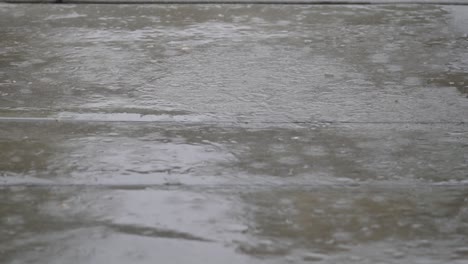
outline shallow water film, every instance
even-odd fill
[[[104,263],[175,263],[180,264],[257,263],[468,264],[468,6],[414,5],[77,5],[0,4],[0,263],[47,263],[51,264]]]

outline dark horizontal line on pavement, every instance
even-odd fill
[[[48,122],[61,123],[59,122],[68,123],[138,123],[171,124],[175,125],[179,124],[198,125],[234,124],[260,124],[258,125],[267,124],[285,124],[283,125],[294,124],[314,125],[321,124],[391,124],[424,125],[441,125],[445,124],[456,125],[467,125],[468,123],[463,121],[356,121],[324,120],[307,121],[307,120],[302,121],[298,120],[286,121],[225,121],[221,120],[215,121],[193,121],[149,120],[126,120],[86,119],[60,118],[36,117],[0,117],[0,123],[15,122]]]
[[[290,1],[284,0],[256,0],[252,1],[240,0],[169,0],[148,0],[122,1],[108,0],[110,1],[102,0],[56,0],[49,1],[45,0],[2,0],[0,3],[25,4],[99,4],[120,5],[118,4],[132,5],[155,4],[153,5],[168,4],[175,4],[179,5],[188,4],[241,4],[245,5],[249,4],[260,5],[394,5],[398,4],[419,5],[468,5],[468,1],[399,1],[326,1],[294,0]]]
[[[292,184],[276,183],[251,183],[247,182],[244,184],[191,184],[173,183],[151,184],[109,184],[75,183],[4,183],[0,183],[0,189],[5,188],[13,188],[17,187],[30,188],[86,188],[109,189],[126,189],[130,190],[147,189],[163,190],[170,189],[182,189],[189,190],[204,189],[202,190],[211,189],[219,190],[223,189],[227,190],[240,188],[244,190],[253,189],[269,188],[273,187],[283,189],[297,188],[304,189],[329,188],[331,190],[337,188],[366,188],[389,189],[401,190],[404,189],[439,188],[468,188],[468,182],[462,182],[422,183],[407,183],[385,182],[367,182],[362,183],[356,182],[346,183],[312,183],[308,184],[300,183]]]

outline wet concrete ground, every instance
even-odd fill
[[[436,263],[468,264],[468,7],[425,5],[333,6],[235,5],[0,5],[0,263]]]

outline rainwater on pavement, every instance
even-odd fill
[[[351,263],[468,264],[468,6],[414,5],[129,5],[53,5],[0,3],[0,263],[22,264],[133,263]]]

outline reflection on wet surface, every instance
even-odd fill
[[[354,263],[467,264],[468,254],[468,145],[467,60],[468,8],[430,5],[322,6],[240,5],[0,5],[0,194],[0,263],[156,263]]]
[[[263,183],[285,180],[290,183],[303,183],[370,182],[387,180],[402,184],[406,182],[439,183],[466,182],[468,134],[464,125],[402,125],[381,124],[329,125],[321,127],[302,126],[293,128],[281,127],[233,127],[225,125],[220,126],[131,124],[122,123],[108,124],[73,123],[57,121],[52,123],[10,122],[0,123],[0,167],[3,176],[10,176],[16,180],[29,176],[61,183],[76,183],[80,182],[143,184],[150,183],[212,183],[244,181]],[[1,181],[8,183],[10,177],[4,177]]]
[[[466,174],[467,136],[461,125],[405,125],[331,125],[320,127],[266,127],[168,125],[113,123],[79,123],[58,121],[53,123],[9,122],[0,124],[2,187],[0,209],[3,228],[0,244],[3,261],[19,263],[40,259],[50,263],[99,263],[104,258],[112,258],[117,263],[148,263],[161,254],[171,259],[178,259],[175,250],[187,250],[194,247],[201,251],[188,251],[180,263],[202,263],[216,251],[220,258],[229,256],[236,263],[268,261],[274,263],[320,261],[327,263],[374,263],[379,260],[388,263],[438,263],[449,260],[455,263],[464,259],[468,228]],[[148,248],[152,244],[158,245],[157,250]],[[202,258],[191,259],[190,253]]]
[[[375,263],[381,261],[388,263],[439,263],[443,262],[462,263],[466,256],[466,238],[468,234],[467,188],[392,188],[381,188],[350,187],[344,188],[315,188],[239,190],[235,188],[215,189],[145,189],[84,189],[79,187],[45,188],[31,188],[15,187],[2,190],[0,208],[2,213],[1,260],[6,263],[23,263],[34,260],[56,263],[63,261],[70,263],[98,263],[104,258],[110,258],[121,264],[132,260],[138,263],[149,263],[159,256],[175,258],[185,263],[199,263],[205,258],[219,255],[233,258],[229,263],[239,261],[259,264],[264,261],[301,263],[313,260],[329,263]],[[184,256],[177,257],[177,250],[184,250]],[[191,246],[197,248],[199,252],[190,250]],[[150,250],[149,245],[158,245]],[[187,262],[191,257],[195,262]]]

